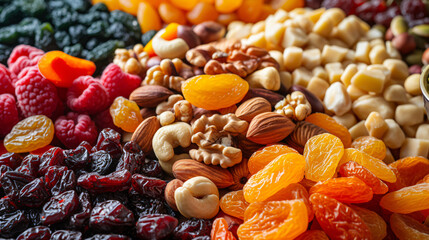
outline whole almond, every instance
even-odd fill
[[[243,189],[244,185],[251,176],[251,175],[248,168],[248,160],[246,159],[242,159],[242,160],[239,164],[232,166],[234,167],[229,168],[230,173],[231,172],[234,182],[235,183],[228,188],[228,189],[234,191]]]
[[[173,210],[178,211],[175,200],[174,195],[175,190],[183,185],[183,181],[182,181],[178,179],[173,179],[173,180],[169,182],[166,186],[164,193],[164,196],[167,203]]]
[[[156,85],[145,85],[136,89],[130,94],[130,98],[129,99],[136,102],[140,107],[155,107],[160,103],[166,100],[167,100],[170,95],[174,95],[172,94],[174,93],[167,88],[162,86]]]
[[[248,122],[251,122],[252,119],[260,113],[269,112],[271,111],[271,104],[265,99],[261,97],[256,97],[248,100],[243,103],[239,106],[235,112],[236,116],[239,118]]]
[[[273,107],[280,101],[285,98],[284,97],[284,96],[270,90],[259,88],[250,88],[245,96],[242,100],[242,102],[255,97],[261,97],[267,100],[271,105]]]
[[[158,129],[161,127],[158,119],[154,116],[147,118],[143,121],[140,124],[134,132],[131,138],[132,141],[134,141],[140,146],[144,153],[149,153],[152,149],[152,139]]]
[[[297,123],[295,128],[293,132],[288,136],[288,140],[290,138],[291,141],[294,142],[294,146],[299,147],[299,149],[303,149],[305,145],[308,140],[309,139],[314,136],[325,133],[329,133],[324,129],[319,127],[311,123],[303,121],[301,121]]]
[[[207,177],[209,179],[219,188],[225,188],[230,186],[235,183],[231,174],[227,169],[212,165],[208,165],[191,159],[186,159],[184,160],[180,160],[174,163],[173,168],[173,175],[178,179],[182,180],[183,182],[194,177],[201,176]]]
[[[295,124],[288,118],[280,114],[273,112],[265,112],[267,113],[262,113],[253,118],[249,125],[246,137],[250,140],[257,143],[262,144],[266,144],[275,143],[282,140],[288,136],[295,128]]]

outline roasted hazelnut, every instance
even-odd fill
[[[403,33],[393,38],[392,43],[393,46],[399,51],[403,54],[407,54],[411,52],[416,48],[416,44],[415,40],[413,36],[407,33]]]
[[[195,47],[201,44],[199,36],[193,31],[191,27],[180,25],[177,30],[177,36],[182,39],[186,42],[190,49]]]
[[[200,38],[202,43],[207,43],[212,42],[218,40],[224,36],[225,34],[225,28],[221,25],[218,23],[211,21],[207,21],[209,22],[204,22],[195,26],[193,30],[196,34]]]

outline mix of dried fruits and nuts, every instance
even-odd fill
[[[429,126],[420,89],[421,67],[429,62],[426,39],[429,35],[429,18],[424,0],[387,1],[303,0],[233,0],[178,1],[92,0],[63,0],[9,1],[0,1],[0,72],[0,237],[9,239],[244,239],[429,239]]]

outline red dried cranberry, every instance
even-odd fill
[[[110,234],[98,234],[84,240],[130,240],[130,238],[129,237],[124,235]]]
[[[162,196],[163,196],[165,187],[167,183],[163,180],[156,178],[147,177],[140,174],[134,174],[132,177],[131,183],[134,190],[143,195],[154,198],[158,198]]]
[[[28,228],[28,220],[25,215],[23,211],[18,210],[18,211],[7,213],[0,215],[0,237],[8,238],[15,237],[19,234],[21,233]]]
[[[71,170],[68,170],[64,171],[60,179],[56,183],[50,190],[51,190],[52,195],[57,195],[69,190],[74,190],[76,186],[76,180],[75,173]]]
[[[21,164],[16,170],[16,171],[30,175],[34,177],[37,177],[38,175],[38,170],[40,163],[40,158],[39,156],[30,154],[31,155],[27,155],[23,160]]]
[[[59,195],[53,196],[43,207],[41,218],[41,224],[48,225],[60,222],[64,220],[75,212],[79,206],[79,200],[77,195],[74,190],[70,190]]]
[[[18,197],[18,204],[22,206],[29,207],[37,207],[42,206],[45,202],[50,196],[50,194],[46,189],[43,180],[40,178],[36,178],[38,179],[35,179],[31,182],[25,185],[20,191]]]
[[[194,218],[187,220],[179,224],[174,231],[174,236],[176,239],[185,240],[189,240],[202,236],[210,236],[212,224],[212,220],[203,219],[199,219]]]
[[[56,231],[52,234],[50,239],[53,240],[82,240],[82,234],[81,232],[64,230],[59,230],[57,231]]]
[[[8,152],[9,153],[2,154],[0,157],[0,165],[4,165],[8,166],[13,169],[15,169],[20,166],[21,163],[23,158],[20,154],[16,153],[12,153]]]
[[[378,13],[377,13],[374,18],[375,23],[378,24],[382,25],[388,28],[389,27],[392,20],[395,16],[400,15],[400,10],[398,6],[393,6],[389,8],[384,12]]]
[[[56,185],[59,180],[60,182],[61,177],[63,176],[64,172],[68,170],[69,169],[65,166],[52,166],[48,168],[44,178],[46,188],[51,189]]]
[[[91,171],[97,173],[101,175],[105,175],[111,173],[114,169],[113,159],[111,157],[106,151],[102,150],[95,152],[90,155],[91,161]]]
[[[65,152],[65,157],[64,161],[66,165],[67,166],[71,169],[77,171],[75,170],[83,169],[89,165],[89,153],[87,149],[83,146],[78,146],[76,149]]]
[[[364,3],[360,6],[356,8],[356,15],[365,21],[369,23],[374,23],[375,17],[377,14],[386,11],[387,7],[385,2],[383,1],[385,0],[371,0],[373,1],[368,1]]]
[[[48,227],[42,226],[36,226],[38,227],[33,227],[28,229],[21,234],[15,239],[19,240],[49,240],[51,237],[51,231]]]
[[[5,213],[9,213],[13,212],[18,209],[17,208],[14,204],[9,197],[8,198],[7,196],[0,199],[0,216],[4,214]]]
[[[4,173],[0,181],[4,191],[6,195],[8,195],[16,199],[18,196],[19,191],[27,184],[34,180],[34,177],[20,172],[14,171],[11,171]]]
[[[141,168],[141,173],[146,176],[151,177],[161,177],[163,173],[163,171],[159,163],[159,161],[152,159],[145,158],[145,159]]]
[[[166,214],[170,215],[175,216],[174,212],[163,199],[155,198],[150,198],[141,195],[132,189],[133,190],[130,190],[129,198],[130,202],[129,204],[134,213],[139,217],[151,214]]]
[[[2,175],[3,177],[3,174],[9,171],[13,171],[11,167],[10,169],[10,167],[6,165],[2,165],[1,167],[0,165],[0,179]],[[0,182],[0,186],[1,188],[1,184]]]
[[[89,221],[90,216],[92,208],[89,195],[88,193],[81,193],[79,197],[80,207],[81,207],[79,211],[75,214],[71,216],[70,221],[70,225],[75,229],[83,229],[88,227]]]
[[[145,156],[139,145],[135,142],[131,141],[125,144],[123,149],[123,153],[121,158],[117,166],[116,170],[123,170],[125,169],[131,172],[132,174],[140,172]]]
[[[117,132],[112,129],[108,128],[101,130],[95,148],[98,150],[103,150],[109,153],[114,160],[118,160],[121,156],[122,154],[122,150],[120,142],[121,142],[121,135]]]
[[[155,214],[151,215],[148,215],[140,217],[136,224],[136,228],[137,234],[140,239],[149,240],[158,240],[163,239],[167,237],[171,234],[178,224],[178,220],[172,216],[160,214]]]
[[[40,164],[38,172],[39,176],[43,176],[46,172],[50,166],[60,165],[64,165],[64,156],[63,151],[61,148],[57,147],[52,147],[54,148],[51,148],[41,156]]]
[[[93,209],[91,213],[89,224],[90,228],[95,229],[93,230],[104,232],[109,232],[120,233],[130,228],[134,225],[134,216],[132,212],[121,203],[115,200],[109,200],[102,203],[97,204]]]
[[[131,173],[125,169],[121,171],[116,171],[108,175],[102,176],[97,173],[90,173],[82,175],[78,178],[78,185],[86,189],[91,192],[97,193],[106,192],[112,192],[123,191],[129,189],[131,182]]]

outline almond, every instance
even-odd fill
[[[220,166],[209,165],[190,159],[186,159],[184,160],[180,160],[174,163],[173,168],[173,174],[176,178],[185,182],[185,181],[194,177],[201,176],[206,177],[212,181],[219,188],[225,188],[231,186],[234,182],[233,178],[230,172],[226,169],[219,167]]]
[[[249,125],[246,137],[250,140],[257,143],[262,144],[266,144],[275,143],[287,137],[295,128],[295,124],[288,118],[280,114],[273,112],[265,112],[267,113],[262,113],[253,118]]]
[[[175,200],[174,195],[175,190],[183,185],[183,181],[182,181],[178,179],[173,179],[167,184],[164,192],[164,196],[167,203],[173,210],[178,211]]]
[[[256,97],[248,100],[243,103],[239,106],[235,112],[236,116],[239,118],[248,122],[251,122],[252,119],[260,113],[269,112],[271,111],[271,104],[265,99],[261,97]]]
[[[299,148],[299,150],[303,149],[305,145],[308,140],[309,139],[314,136],[325,133],[329,133],[327,131],[311,123],[303,121],[301,121],[297,123],[295,128],[293,132],[288,136],[288,143],[293,142],[293,144],[292,144],[295,148]]]
[[[261,97],[267,100],[271,105],[273,107],[280,101],[284,99],[284,96],[278,93],[274,92],[270,90],[259,88],[250,88],[245,96],[242,101],[245,101],[252,98],[257,97]]]
[[[242,190],[244,185],[251,176],[251,175],[248,168],[248,161],[247,159],[243,159],[240,163],[233,166],[234,167],[229,168],[230,173],[231,172],[234,182],[235,183],[228,188],[228,189],[233,191]]]
[[[161,127],[158,119],[154,116],[147,118],[143,121],[140,124],[134,132],[131,138],[132,141],[134,141],[140,146],[144,153],[148,154],[152,149],[152,139],[158,129]]]
[[[130,94],[130,98],[129,99],[136,102],[140,107],[155,107],[160,103],[166,100],[167,100],[170,95],[174,95],[172,94],[174,93],[167,88],[162,86],[156,85],[145,85],[136,89]]]

